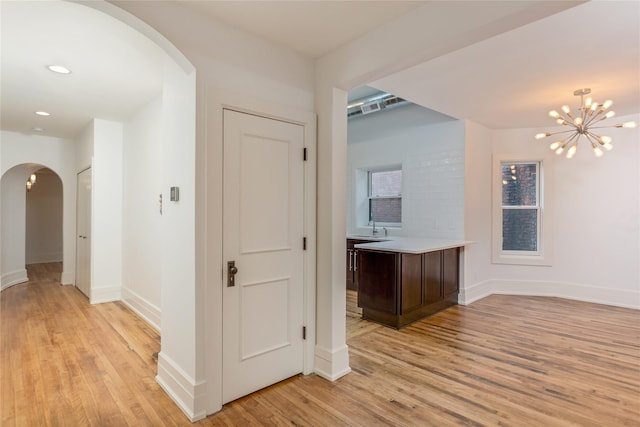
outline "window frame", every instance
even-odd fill
[[[394,227],[398,228],[402,226],[402,199],[404,175],[402,167],[397,165],[383,168],[367,169],[367,192],[366,196],[367,202],[367,218],[366,224],[371,227],[373,224],[371,209],[372,204],[371,203],[372,200],[390,199],[400,199],[401,213],[399,222],[376,222],[376,226]],[[393,172],[398,170],[401,174],[400,191],[399,195],[389,196],[373,196],[372,193],[372,174],[384,172]]]
[[[502,201],[503,192],[502,194],[503,187],[501,187],[501,217],[502,225],[504,222],[504,214],[505,210],[535,210],[537,214],[536,229],[536,251],[518,250],[506,250],[503,248],[504,240],[504,233],[501,231],[501,237],[500,248],[502,253],[508,255],[540,255],[541,245],[541,233],[542,229],[541,225],[542,213],[542,206],[540,197],[542,193],[540,186],[541,183],[542,161],[500,161],[501,181],[503,185],[502,176],[502,169],[504,165],[527,165],[534,164],[536,167],[536,182],[535,195],[536,203],[533,205],[504,205]]]
[[[538,157],[517,155],[498,154],[493,156],[492,183],[493,192],[492,199],[492,263],[499,264],[535,265],[552,266],[553,250],[552,220],[553,205],[552,207],[553,158],[549,156]],[[529,206],[522,205],[512,206],[502,206],[502,165],[507,164],[530,164],[537,163],[536,192],[536,204]],[[503,214],[506,209],[525,209],[537,211],[537,251],[503,250]]]

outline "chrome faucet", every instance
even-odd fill
[[[372,221],[373,225],[372,232],[372,236],[374,236],[378,233],[378,229],[377,231],[375,221]]]

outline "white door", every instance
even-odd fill
[[[223,321],[223,402],[228,402],[299,373],[303,371],[303,187],[303,160],[304,130],[302,126],[229,110],[224,110],[224,145],[223,248],[224,262]],[[230,274],[228,264],[235,261],[236,275]],[[231,277],[235,283],[228,283]]]
[[[76,287],[88,297],[90,297],[91,279],[91,210],[91,190],[92,176],[90,168],[79,173],[77,177],[77,215],[76,222],[77,226],[76,241]]]

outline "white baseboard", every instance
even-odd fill
[[[121,295],[123,303],[126,305],[143,319],[158,332],[160,333],[161,317],[161,309],[152,304],[130,289],[123,286]]]
[[[458,300],[458,303],[464,305],[468,305],[474,302],[491,295],[493,292],[492,280],[488,280],[465,286],[460,289]]]
[[[112,286],[108,287],[95,288],[93,286],[90,291],[90,304],[98,304],[108,302],[118,301],[121,300],[121,296],[122,286]]]
[[[604,288],[581,284],[566,282],[544,281],[532,281],[493,279],[465,287],[460,293],[459,303],[466,305],[485,297],[494,294],[538,296],[556,297],[628,308],[640,309],[640,291],[620,289]]]
[[[171,359],[161,351],[158,356],[158,373],[155,379],[164,390],[184,413],[191,422],[195,422],[206,417],[206,384],[204,381],[196,382],[188,375]]]
[[[74,272],[67,271],[63,271],[61,274],[61,284],[64,285],[74,285],[75,283],[75,276]]]
[[[19,270],[3,274],[0,280],[0,290],[3,290],[15,285],[29,281],[26,269],[22,269],[24,270]]]
[[[332,350],[326,349],[319,346],[315,346],[315,354],[314,369],[316,374],[330,381],[334,381],[351,372],[349,362],[348,345]]]

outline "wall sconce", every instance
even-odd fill
[[[26,184],[26,190],[27,192],[31,191],[31,189],[33,185],[36,181],[36,175],[34,172],[27,181]]]

